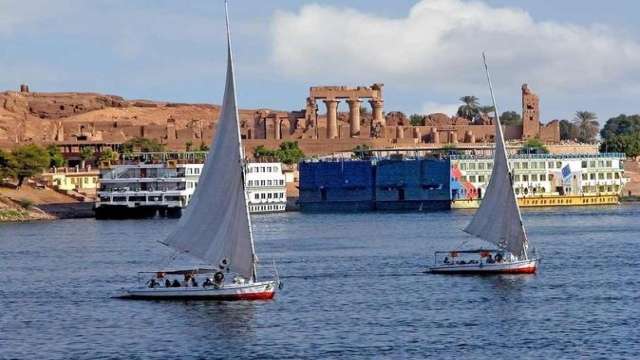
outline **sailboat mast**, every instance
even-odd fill
[[[230,26],[228,6],[228,1],[225,0],[225,14],[228,49],[228,54],[232,77],[234,92],[233,92],[235,108],[234,106],[237,135],[240,158],[240,168],[241,172],[243,193],[245,213],[247,218],[248,228],[251,246],[252,256],[252,273],[253,281],[257,281],[256,260],[255,245],[253,236],[251,218],[249,212],[245,178],[246,174],[244,150],[242,142],[239,120],[239,114],[237,104],[237,96],[235,91],[236,87],[235,78],[235,72],[233,60],[231,41]]]
[[[508,155],[499,116],[499,113],[495,97],[486,58],[486,55],[483,51],[483,62],[485,69],[486,76],[494,109],[497,131],[497,136],[500,138],[495,141],[496,146],[494,151],[502,151],[504,154],[506,160],[507,158],[506,164],[509,175],[510,186],[510,190],[516,202],[516,209],[524,237],[524,256],[525,260],[528,259],[527,246],[528,241],[522,218],[520,209],[517,205],[517,199],[513,185],[513,174],[508,161]],[[502,149],[498,149],[499,146]]]

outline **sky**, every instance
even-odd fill
[[[309,86],[334,85],[358,86],[384,82],[385,110],[410,113],[454,112],[462,95],[476,95],[484,105],[490,101],[480,55],[486,51],[500,110],[520,110],[520,86],[525,83],[540,96],[543,123],[555,119],[572,119],[577,110],[595,111],[602,123],[620,113],[639,113],[636,99],[640,98],[640,24],[634,16],[640,11],[638,0],[595,1],[591,0],[542,1],[538,0],[351,0],[296,1],[230,0],[230,11],[239,101],[241,108],[303,109]],[[224,6],[222,0],[55,0],[0,0],[0,90],[15,90],[24,82],[34,91],[86,91],[119,95],[128,98],[201,103],[220,103],[224,86],[225,62]]]

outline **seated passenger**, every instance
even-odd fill
[[[172,284],[172,287],[181,287],[181,286],[180,282],[176,279],[175,278]]]
[[[166,279],[165,282],[165,286],[166,288],[170,288],[171,286],[171,281],[168,279]]]
[[[486,263],[491,264],[493,264],[495,262],[492,257],[493,256],[489,255],[486,260]]]
[[[208,278],[204,281],[203,286],[204,287],[213,286],[214,284],[213,280],[210,278]]]
[[[155,280],[157,279],[153,278],[151,279],[147,282],[149,288],[154,288],[160,284]]]
[[[191,283],[193,287],[198,287],[198,284],[196,279],[195,276],[191,278]]]
[[[443,261],[444,264],[449,264],[449,260],[448,256],[446,256]]]

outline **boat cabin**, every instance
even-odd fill
[[[514,260],[513,255],[506,251],[494,249],[480,249],[476,250],[452,251],[437,251],[434,255],[434,264],[445,265],[488,264],[497,264],[505,262],[510,262]]]

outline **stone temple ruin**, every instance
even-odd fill
[[[384,113],[383,84],[374,84],[368,87],[361,86],[357,87],[333,86],[311,87],[304,110],[291,112],[272,112],[268,110],[258,110],[253,123],[243,122],[242,130],[245,139],[256,140],[299,140],[310,139],[323,140],[328,142],[351,139],[375,140],[379,146],[385,143],[410,145],[429,144],[453,144],[464,143],[469,144],[494,142],[493,118],[485,116],[472,120],[440,113],[425,115],[420,126],[412,126],[406,116],[400,112]],[[559,143],[559,124],[556,120],[545,125],[540,123],[539,99],[525,83],[522,87],[522,125],[505,126],[505,135],[508,140],[527,140],[533,138],[538,138],[547,143]],[[344,99],[350,108],[347,114],[338,112],[338,105]],[[368,101],[371,106],[370,114],[363,105],[363,99]],[[319,101],[324,102],[326,113],[320,114]]]

